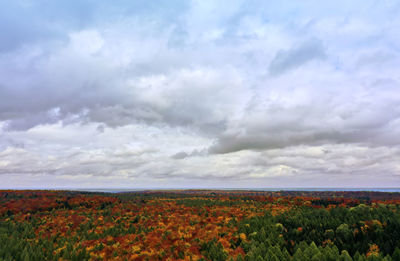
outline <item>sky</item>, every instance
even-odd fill
[[[244,188],[293,187],[400,187],[400,15],[400,1],[388,0],[288,1],[223,0],[219,1],[72,0],[68,1],[28,0],[1,1],[0,18],[0,188]]]

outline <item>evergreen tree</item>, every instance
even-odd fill
[[[300,247],[298,248],[297,249],[294,255],[293,256],[293,260],[296,261],[303,261],[308,259],[304,256],[303,252]]]
[[[315,255],[319,254],[320,252],[318,248],[314,242],[311,242],[311,243],[306,249],[304,252],[304,256],[308,258],[309,259],[310,259]]]
[[[285,247],[282,252],[281,250],[282,254],[282,256],[281,260],[289,260],[291,257],[287,249]]]
[[[394,253],[393,251],[392,260],[395,261],[400,261],[400,249],[397,247],[396,246]]]
[[[264,260],[259,254],[255,260],[256,261],[264,261]]]
[[[351,261],[353,260],[349,254],[346,250],[344,250],[341,252],[340,259],[342,261]]]

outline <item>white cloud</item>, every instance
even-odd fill
[[[322,186],[327,182],[333,185],[398,185],[398,164],[400,120],[400,69],[399,5],[391,1],[379,2],[367,1],[324,3],[319,1],[266,3],[261,1],[203,1],[156,3],[94,3],[83,1],[71,1],[67,3],[10,2],[4,10],[13,10],[20,22],[0,10],[0,32],[10,36],[0,46],[0,178],[4,186],[133,186],[137,187],[242,186]]]

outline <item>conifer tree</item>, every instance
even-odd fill
[[[400,261],[400,249],[397,247],[396,247],[393,253],[392,258],[393,261]]]
[[[353,260],[349,254],[346,250],[344,250],[341,252],[340,259],[342,261],[351,261]]]
[[[293,256],[293,260],[296,261],[300,261],[307,260],[307,258],[305,258],[303,252],[300,247],[296,250],[296,251],[294,255]]]

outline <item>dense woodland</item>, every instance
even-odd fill
[[[145,191],[130,193],[93,193],[62,191],[0,191],[0,260],[258,260],[400,260],[400,193],[362,192],[303,192],[289,191],[273,192],[187,190],[183,191]]]

